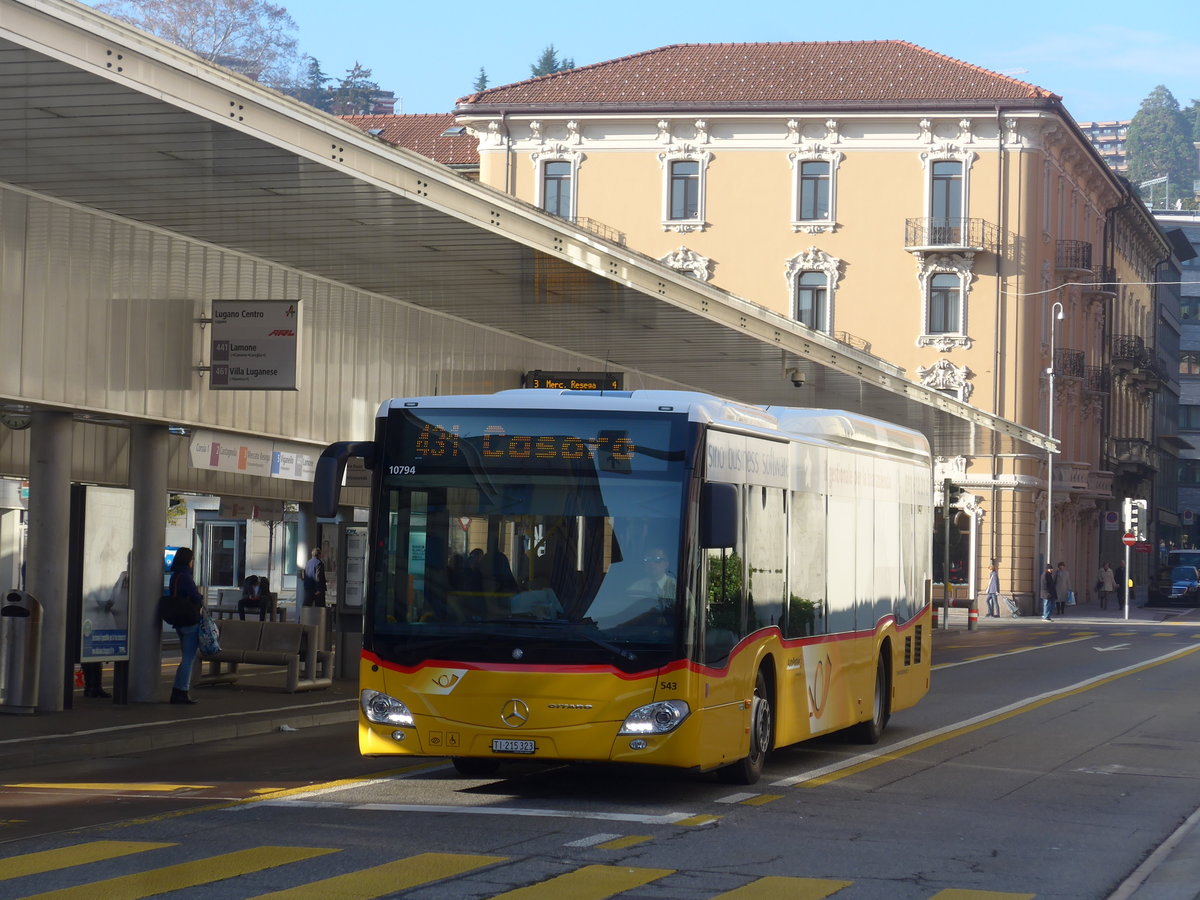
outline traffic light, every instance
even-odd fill
[[[943,480],[943,508],[947,509],[956,507],[960,504],[964,490],[961,486],[956,485],[948,479]]]
[[[1146,541],[1146,517],[1147,501],[1143,499],[1125,498],[1123,505],[1125,531],[1134,535],[1137,541]]]
[[[1131,505],[1130,528],[1138,541],[1146,541],[1146,513],[1147,501],[1143,499],[1133,499]]]

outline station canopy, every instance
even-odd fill
[[[842,408],[922,430],[940,456],[1025,452],[1051,446],[1046,436],[914,382],[896,365],[666,267],[635,251],[461,176],[417,154],[391,146],[339,120],[68,0],[0,0],[0,182],[263,258],[361,289],[591,357],[611,369],[646,373],[692,388],[751,403]]]

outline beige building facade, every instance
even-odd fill
[[[908,378],[1061,440],[1056,458],[1017,454],[942,458],[939,473],[964,489],[956,521],[966,535],[952,535],[952,579],[980,589],[990,560],[998,560],[1003,588],[1030,606],[1046,556],[1067,562],[1082,596],[1115,536],[1104,534],[1104,517],[1126,496],[1148,497],[1156,469],[1151,434],[1156,378],[1152,367],[1119,357],[1126,350],[1152,348],[1154,332],[1153,268],[1169,251],[1150,215],[1104,164],[1053,93],[905,43],[880,42],[674,46],[482,92],[459,100],[456,119],[478,140],[480,180],[705,281],[904,368]],[[822,397],[801,390],[796,403],[823,406]]]

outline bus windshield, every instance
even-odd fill
[[[680,628],[679,579],[686,473],[685,422],[681,416],[556,413],[445,409],[393,410],[385,427],[371,610],[366,623],[365,646],[381,658],[406,665],[430,658],[512,663],[516,652],[526,664],[576,662],[638,669],[678,654]]]

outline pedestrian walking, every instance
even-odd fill
[[[1041,580],[1041,588],[1040,595],[1042,602],[1042,618],[1047,621],[1052,621],[1056,594],[1055,581],[1055,572],[1052,565],[1047,564]]]
[[[1055,585],[1055,601],[1059,615],[1063,615],[1067,605],[1073,605],[1074,599],[1071,577],[1065,563],[1060,561],[1054,577]]]
[[[1098,573],[1096,587],[1099,599],[1101,609],[1106,609],[1108,602],[1116,588],[1116,576],[1107,561],[1105,561]]]
[[[996,564],[994,562],[990,567],[989,579],[986,591],[987,616],[1000,618],[999,603],[999,596],[1000,590],[998,573]]]

